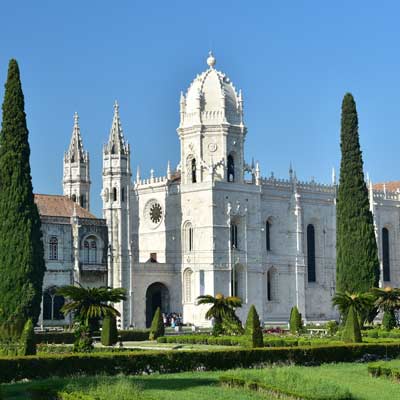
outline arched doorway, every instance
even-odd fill
[[[152,284],[147,288],[146,295],[146,327],[150,327],[153,317],[158,307],[159,307],[163,313],[169,313],[169,291],[167,287],[163,284],[158,282]]]

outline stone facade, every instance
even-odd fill
[[[139,168],[132,182],[130,147],[124,139],[118,104],[114,104],[114,114],[108,142],[103,148],[103,220],[76,216],[73,212],[63,220],[55,216],[42,216],[45,246],[49,246],[49,238],[59,236],[62,259],[48,261],[45,286],[76,282],[126,288],[129,299],[119,306],[122,326],[148,327],[156,308],[160,306],[164,312],[181,312],[185,322],[200,325],[210,324],[204,317],[206,307],[196,305],[196,297],[203,294],[239,295],[243,300],[243,307],[237,311],[243,320],[251,304],[255,305],[263,321],[273,323],[288,322],[291,306],[297,305],[306,322],[326,321],[338,317],[331,305],[331,299],[335,291],[336,178],[333,170],[331,185],[299,181],[290,166],[287,180],[262,176],[258,163],[247,163],[244,158],[244,147],[247,130],[244,122],[243,97],[225,74],[215,69],[216,59],[211,54],[207,60],[208,68],[194,79],[186,93],[180,96],[180,123],[177,131],[180,142],[180,164],[172,170],[168,161],[165,177],[156,177],[151,170],[149,178],[142,178]],[[399,246],[400,234],[400,182],[374,186],[368,179],[371,209],[374,215],[382,272],[381,285],[400,286]],[[88,154],[84,153],[76,115],[71,146],[64,158],[64,194],[78,204],[74,208],[88,213],[90,184]],[[98,269],[81,262],[82,242],[94,235],[101,248]]]

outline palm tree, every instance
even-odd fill
[[[384,287],[386,288],[375,288],[371,289],[371,293],[375,299],[375,304],[380,310],[384,312],[384,316],[383,325],[389,330],[394,327],[395,327],[397,323],[395,315],[395,310],[400,308],[400,288]]]
[[[332,304],[339,307],[338,308],[342,318],[346,317],[351,306],[352,306],[357,313],[360,318],[364,321],[374,304],[374,299],[371,293],[352,293],[345,291],[347,292],[337,292],[332,299]]]
[[[71,285],[62,287],[58,289],[57,294],[65,297],[70,300],[60,310],[65,314],[72,312],[78,321],[88,326],[89,326],[91,333],[98,327],[99,320],[107,316],[111,316],[115,317],[120,316],[120,312],[108,303],[117,303],[123,300],[126,300],[126,294],[125,289],[121,288],[112,289],[108,287],[86,288],[80,285],[76,286]]]
[[[215,318],[214,333],[219,329],[223,332],[231,331],[233,333],[241,333],[243,329],[241,323],[241,322],[235,313],[235,309],[242,306],[242,302],[241,298],[234,296],[229,296],[225,297],[223,294],[219,293],[214,297],[210,295],[204,295],[197,297],[197,305],[206,304],[210,304],[212,305],[206,313],[205,318],[210,319]]]

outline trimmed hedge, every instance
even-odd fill
[[[246,346],[249,339],[244,336],[218,336],[216,337],[208,335],[197,334],[195,335],[188,335],[166,336],[160,337],[157,339],[158,343],[190,344],[220,345],[229,346]],[[342,344],[337,341],[335,342],[330,339],[314,339],[286,337],[273,337],[264,336],[263,339],[264,347],[283,347],[306,346],[333,345]]]
[[[392,366],[390,362],[376,362],[368,365],[368,372],[371,376],[375,377],[379,377],[382,376],[397,379],[395,380],[400,380],[400,366],[394,366],[393,364]]]
[[[114,353],[80,354],[13,357],[0,357],[0,383],[16,381],[23,379],[40,379],[55,376],[63,377],[80,374],[91,375],[106,374],[113,375],[122,373],[126,375],[150,373],[156,372],[167,373],[202,370],[223,370],[235,368],[244,368],[265,363],[285,362],[298,364],[309,363],[348,362],[357,360],[366,354],[374,354],[378,356],[384,356],[395,357],[400,355],[400,343],[383,345],[367,344],[360,344],[333,346],[281,348],[257,349],[236,349],[209,351],[158,351],[134,352],[118,354]]]
[[[65,332],[54,332],[36,333],[35,336],[37,344],[45,343],[62,344],[73,344],[75,340],[74,333],[71,331],[67,331]],[[118,331],[118,335],[121,341],[144,341],[149,340],[149,329],[133,329],[131,330],[122,330]],[[100,336],[100,332],[96,332],[94,336]]]
[[[337,387],[333,396],[332,393],[325,394],[321,391],[314,394],[307,395],[302,391],[298,389],[289,389],[285,387],[276,387],[268,383],[250,379],[246,379],[231,375],[227,375],[219,377],[219,383],[230,388],[243,388],[254,391],[265,393],[269,395],[273,398],[283,398],[297,400],[295,399],[310,400],[348,400],[353,398],[348,390]]]

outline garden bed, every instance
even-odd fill
[[[374,377],[378,377],[382,376],[392,378],[396,380],[396,381],[400,381],[400,360],[395,360],[391,361],[383,361],[372,363],[368,365],[368,371],[370,375]]]

